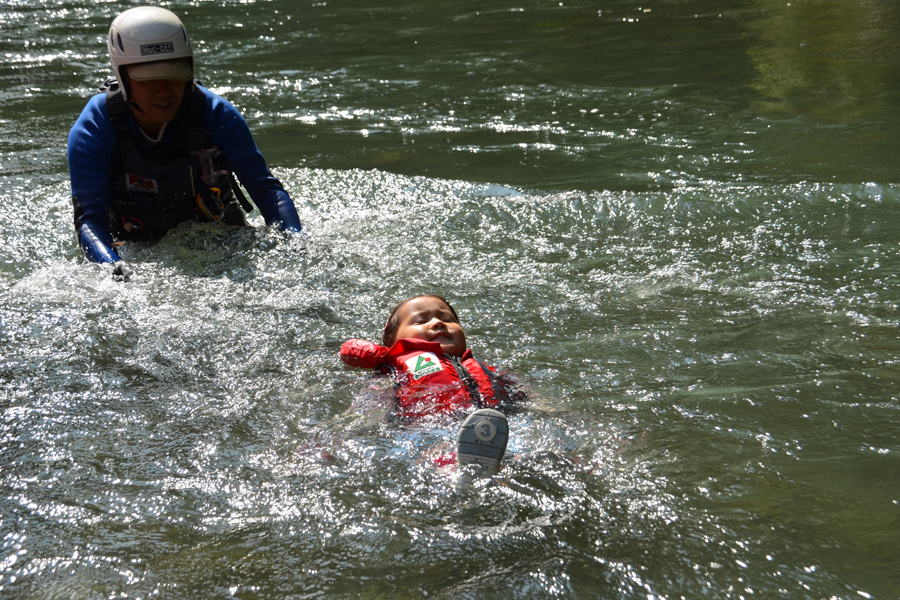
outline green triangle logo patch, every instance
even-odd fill
[[[406,360],[405,363],[414,380],[428,375],[443,370],[439,360],[435,354],[428,352],[423,352]]]

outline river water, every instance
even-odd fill
[[[137,275],[125,285],[83,260],[74,241],[65,147],[67,132],[94,88],[108,76],[104,38],[113,16],[130,5],[82,0],[1,0],[0,44],[0,598],[900,598],[900,281],[900,158],[900,6],[893,0],[732,0],[419,2],[248,0],[169,2],[193,35],[200,80],[242,110],[274,172],[296,201],[308,238],[291,240],[261,226],[248,230],[186,225],[155,245],[123,248]],[[455,304],[476,355],[517,375],[531,393],[530,407],[511,419],[513,435],[502,475],[457,490],[431,462],[455,437],[452,422],[405,428],[388,422],[368,374],[342,366],[336,351],[348,337],[375,339],[394,304],[420,291],[441,293]]]

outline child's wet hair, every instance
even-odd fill
[[[449,302],[444,297],[434,294],[419,294],[405,300],[396,306],[392,311],[384,327],[382,339],[382,345],[386,347],[392,346],[396,341],[396,334],[399,328],[400,323],[399,318],[399,311],[409,302],[418,298],[435,298],[447,305],[457,323],[459,323],[459,318],[457,312]]]

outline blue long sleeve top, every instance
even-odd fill
[[[67,148],[72,194],[79,202],[83,212],[78,216],[75,224],[77,238],[86,258],[94,263],[114,262],[122,260],[112,246],[113,241],[109,228],[110,182],[108,174],[116,145],[116,134],[108,113],[105,93],[100,93],[90,99],[69,134]],[[279,181],[271,174],[246,122],[234,106],[223,98],[198,85],[207,102],[206,120],[212,143],[218,147],[225,162],[247,190],[268,224],[278,223],[283,230],[296,232],[301,230],[299,217],[293,202]],[[130,127],[136,131],[136,125],[131,117]]]

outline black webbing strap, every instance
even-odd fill
[[[190,87],[187,93],[189,94],[187,106],[188,110],[187,129],[187,137],[188,149],[193,153],[197,153],[201,150],[211,146],[210,136],[206,124],[206,115],[207,111],[205,98],[198,88],[196,79]]]
[[[510,404],[510,398],[508,392],[498,376],[489,366],[479,359],[474,359],[478,364],[486,375],[491,383],[492,388],[495,399],[499,405]]]
[[[109,180],[117,180],[124,170],[122,152],[117,146],[124,144],[130,144],[136,148],[134,137],[129,125],[129,108],[120,91],[118,85],[113,82],[106,90],[107,110],[117,138],[116,144],[117,148],[112,153],[112,158],[108,172]]]
[[[449,356],[448,359],[455,369],[460,378],[469,390],[470,398],[475,406],[479,408],[483,408],[483,398],[477,383],[470,373],[462,364],[459,358],[454,356]]]
[[[244,211],[248,214],[253,211],[254,207],[247,199],[240,188],[232,172],[228,171],[228,177],[234,194]]]
[[[130,138],[132,133],[129,127],[128,113],[129,109],[118,87],[112,87],[106,91],[107,106],[107,110],[117,136]]]

